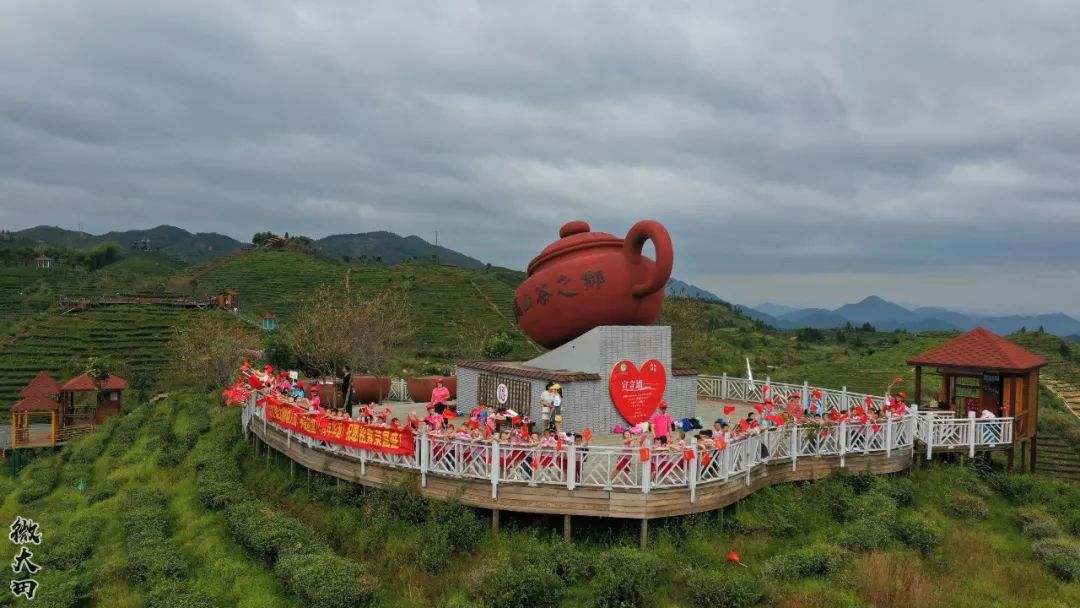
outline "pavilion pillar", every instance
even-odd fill
[[[946,409],[952,410],[951,401],[951,376],[946,373],[941,373],[942,384],[940,394],[940,400]]]
[[[1023,472],[1026,468],[1027,456],[1026,449],[1026,439],[1020,441],[1019,454],[1020,452],[1020,470]]]
[[[914,389],[914,404],[918,407],[922,408],[922,366],[916,364],[915,368]]]

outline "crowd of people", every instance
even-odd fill
[[[829,435],[834,427],[844,424],[861,426],[868,433],[879,433],[888,419],[901,420],[909,411],[903,392],[888,396],[880,406],[868,397],[863,404],[843,412],[833,406],[826,411],[821,391],[815,389],[804,404],[799,392],[773,399],[766,385],[763,402],[753,405],[745,417],[733,418],[731,423],[724,417],[717,418],[709,428],[703,428],[700,419],[674,419],[668,412],[668,404],[662,401],[648,421],[626,429],[619,428],[623,453],[616,463],[616,474],[628,470],[637,450],[640,462],[651,462],[653,469],[662,474],[674,466],[682,466],[680,459],[692,460],[694,453],[704,454],[725,450],[730,443],[757,435],[772,428],[799,425],[809,430],[808,440],[816,443]],[[593,436],[589,428],[573,433],[563,431],[563,393],[558,383],[549,382],[538,400],[540,420],[534,421],[507,407],[476,406],[467,413],[459,413],[443,380],[438,378],[423,417],[413,410],[402,421],[393,415],[391,408],[373,403],[360,404],[355,419],[366,424],[397,430],[408,428],[415,433],[425,433],[429,438],[479,445],[499,443],[504,449],[558,454],[571,445],[576,447],[578,467],[585,461]],[[318,384],[301,381],[294,372],[274,371],[270,365],[254,370],[245,361],[239,382],[265,399],[270,394],[304,410],[323,421],[353,419],[349,410],[351,383],[348,368],[343,371],[341,382],[342,397],[331,400],[339,407],[323,407],[320,391],[327,386],[337,388],[334,384]],[[561,456],[547,457],[551,462],[519,458],[522,467],[566,465]],[[448,457],[449,451],[441,447],[433,453],[436,458]],[[735,414],[736,407],[724,406],[724,416]],[[767,445],[762,444],[762,458],[769,458]]]

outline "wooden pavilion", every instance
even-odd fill
[[[62,384],[45,372],[40,372],[20,392],[21,400],[11,407],[12,421],[12,449],[56,446],[75,436],[89,431],[120,411],[122,406],[122,393],[127,387],[126,381],[112,374],[99,383],[85,373]]]
[[[1014,417],[1013,443],[1009,451],[1009,465],[1011,469],[1016,444],[1020,445],[1023,469],[1024,447],[1028,446],[1030,453],[1030,466],[1033,471],[1035,465],[1040,369],[1047,364],[1047,360],[984,328],[978,327],[970,331],[910,359],[907,363],[914,366],[915,374],[914,402],[922,409],[922,367],[934,367],[941,377],[941,389],[937,400],[940,408],[962,417],[973,411],[978,418],[985,409],[1000,417]]]

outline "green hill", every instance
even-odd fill
[[[432,244],[415,235],[404,237],[387,231],[378,231],[358,234],[341,234],[331,235],[314,241],[314,246],[320,251],[332,257],[342,258],[378,260],[386,264],[395,264],[412,260],[424,260],[471,269],[478,269],[484,266],[482,262],[453,250]]]
[[[540,517],[510,517],[505,511],[499,535],[489,533],[486,512],[420,498],[404,486],[378,491],[300,472],[294,478],[285,460],[256,453],[240,434],[238,410],[221,410],[214,396],[182,394],[135,408],[56,453],[41,454],[15,478],[0,467],[0,521],[30,516],[42,527],[42,544],[32,548],[40,566],[38,604],[58,608],[151,606],[297,608],[301,606],[348,607],[566,608],[580,606],[671,607],[771,607],[1020,608],[1080,605],[1075,535],[1080,534],[1080,489],[1034,476],[1007,476],[944,464],[892,477],[849,476],[767,489],[724,511],[652,522],[650,548],[636,549],[637,522],[575,520],[574,543],[563,542],[557,522]],[[745,568],[725,562],[728,550],[738,551]],[[21,605],[4,592],[0,606]],[[0,581],[5,588],[13,575],[6,567]]]
[[[140,230],[116,231],[98,235],[68,230],[52,226],[39,226],[11,233],[14,238],[40,243],[77,248],[83,248],[107,242],[114,242],[126,249],[142,241],[147,241],[150,247],[189,263],[211,260],[239,249],[243,244],[230,237],[216,233],[193,233],[173,226],[164,225],[153,228]]]

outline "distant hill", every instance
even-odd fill
[[[760,312],[773,317],[778,317],[798,310],[798,308],[790,306],[782,305],[769,302],[765,302],[753,307],[753,309]]]
[[[483,262],[445,247],[434,245],[415,235],[404,237],[388,231],[377,231],[365,233],[332,235],[313,241],[315,248],[324,254],[340,258],[347,255],[350,259],[376,259],[387,264],[395,264],[411,260],[430,260],[445,264],[473,270],[485,267]]]
[[[689,284],[674,278],[670,278],[667,284],[666,291],[667,295],[695,298],[711,301],[722,302],[721,298],[708,291],[691,284]]]
[[[909,309],[876,296],[870,296],[859,302],[844,305],[833,310],[818,308],[797,309],[778,315],[758,310],[743,308],[744,313],[779,329],[795,329],[808,327],[820,329],[828,329],[842,327],[849,323],[858,327],[868,322],[880,331],[901,330],[911,332],[950,330],[966,331],[980,325],[1004,336],[1023,329],[1035,330],[1041,327],[1045,331],[1059,336],[1080,335],[1080,320],[1061,313],[1034,315],[986,316],[971,315],[936,307],[924,307]],[[771,310],[777,310],[776,305],[770,305]]]
[[[150,248],[175,257],[187,263],[198,263],[214,259],[240,249],[244,244],[228,236],[216,233],[192,233],[174,226],[162,225],[154,228],[143,230],[115,231],[97,235],[64,229],[52,226],[40,226],[12,233],[15,238],[52,245],[83,248],[106,242],[113,242],[128,249],[134,244],[146,241]]]

